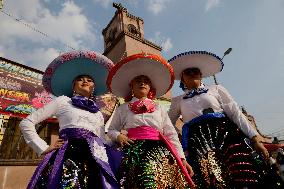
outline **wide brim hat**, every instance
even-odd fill
[[[202,77],[207,77],[215,75],[217,73],[221,72],[223,68],[223,63],[221,58],[214,54],[206,51],[188,51],[190,52],[186,52],[179,54],[168,60],[169,64],[173,67],[176,80],[180,80],[182,71],[188,68],[199,68],[202,74]]]
[[[94,92],[97,96],[102,94],[107,93],[106,80],[108,73],[114,65],[112,61],[103,55],[99,53],[92,51],[73,51],[62,54],[55,59],[49,64],[44,73],[42,81],[45,89],[49,92],[56,96],[60,96],[63,95],[71,97],[73,93],[73,82],[76,77],[80,75],[89,75],[94,80],[95,84],[95,88]]]
[[[137,54],[129,56],[117,63],[115,65],[109,73],[107,80],[107,85],[111,92],[117,96],[124,97],[128,96],[131,90],[130,86],[130,82],[137,76],[142,75],[148,76],[152,83],[152,87],[156,89],[156,96],[161,96],[170,90],[173,84],[174,80],[174,75],[172,67],[169,65],[165,59],[158,55],[151,54],[147,53],[140,53],[142,54]]]

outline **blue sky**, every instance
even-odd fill
[[[248,112],[254,116],[260,130],[266,135],[282,129],[279,134],[284,136],[284,91],[283,87],[284,75],[284,26],[283,22],[284,14],[284,0],[157,0],[118,0],[114,2],[122,3],[131,13],[144,19],[145,37],[163,47],[163,56],[168,59],[181,52],[192,50],[206,50],[222,56],[224,51],[229,47],[233,48],[233,52],[224,58],[224,70],[217,75],[218,82],[228,89],[239,105],[244,105]],[[0,56],[22,63],[43,71],[49,63],[62,52],[72,50],[65,45],[71,46],[76,49],[89,49],[103,53],[103,41],[101,32],[113,16],[115,11],[110,0],[86,0],[82,1],[46,0],[28,0],[22,1],[14,0],[4,1],[4,11],[24,22],[17,22],[0,11]],[[45,37],[21,24],[27,23],[45,33],[50,37]],[[176,83],[172,91],[174,96],[182,93]],[[208,84],[213,83],[212,78],[204,81]]]

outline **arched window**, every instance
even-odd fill
[[[137,29],[133,24],[129,24],[128,27],[128,31],[133,34],[135,35],[139,34],[138,30]]]

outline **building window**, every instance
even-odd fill
[[[19,125],[21,118],[11,117],[6,116],[8,117],[6,118],[2,117],[1,119],[0,117],[0,123],[4,123],[1,126],[0,160],[0,166],[2,162],[4,160],[14,160],[12,161],[21,160],[37,160],[40,158],[26,143],[20,130]],[[38,124],[36,125],[36,129],[40,137],[44,140],[49,144],[50,144],[50,131],[49,131],[53,125],[52,124],[47,122],[42,122],[44,123]]]
[[[128,31],[133,34],[135,35],[139,35],[139,33],[137,29],[133,24],[129,24],[128,27]]]
[[[112,41],[114,40],[117,32],[117,30],[115,27],[113,30],[112,28],[109,32],[109,40]]]

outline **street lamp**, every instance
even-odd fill
[[[228,48],[224,53],[222,58],[220,59],[223,60],[223,58],[227,55],[231,53],[232,49],[233,48]],[[215,75],[213,75],[214,81],[216,85],[218,85],[217,80]]]
[[[4,4],[3,6],[4,3],[4,0],[0,0],[0,10],[3,9]]]

